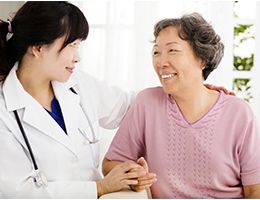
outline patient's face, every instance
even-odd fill
[[[187,41],[183,40],[179,37],[177,28],[171,26],[166,28],[161,31],[156,39],[155,44],[153,48],[153,65],[156,72],[159,78],[165,92],[172,95],[181,95],[184,90],[192,88],[194,84],[203,82],[202,71],[202,60],[196,57],[191,46]]]

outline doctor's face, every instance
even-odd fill
[[[202,62],[194,53],[192,48],[188,42],[180,38],[176,27],[171,26],[166,28],[161,31],[156,39],[155,44],[153,48],[153,65],[156,72],[159,78],[164,90],[167,94],[176,95],[182,95],[182,92],[188,89],[193,88],[195,84],[203,82],[202,71]]]
[[[50,45],[46,45],[41,48],[43,48],[42,52],[41,61],[42,62],[41,66],[41,73],[45,75],[49,80],[55,80],[61,82],[66,82],[74,70],[76,62],[77,64],[80,60],[78,50],[81,40],[76,40],[69,44],[64,48],[60,50],[63,44],[65,38],[63,37],[58,39],[57,39]]]

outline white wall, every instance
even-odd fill
[[[22,1],[0,1],[0,19],[4,20],[5,21],[9,18],[11,17],[9,16],[13,16],[13,12],[15,12],[22,6],[24,2]]]
[[[211,19],[212,24],[216,32],[220,35],[223,42],[225,46],[224,55],[217,69],[212,72],[206,82],[220,86],[223,86],[230,90],[232,90],[233,67],[233,28],[234,24],[233,19],[233,2],[231,1],[220,2],[218,1],[213,1],[209,4],[209,8],[208,12],[210,13]]]

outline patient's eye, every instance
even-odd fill
[[[172,48],[171,49],[170,48],[168,52],[171,53],[175,53],[179,52],[179,50]]]
[[[152,54],[154,57],[159,55],[160,53],[160,52],[155,50],[155,51],[152,52]]]

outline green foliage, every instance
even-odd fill
[[[234,27],[234,36],[236,37],[243,33],[244,35],[245,33],[249,34],[249,28],[250,28],[254,25],[252,24],[238,24],[238,25]]]
[[[250,102],[250,101],[253,97],[251,91],[250,79],[243,79],[237,78],[239,79],[234,79],[233,82],[233,90],[237,95],[242,97],[245,101]]]
[[[239,49],[242,43],[244,43],[252,39],[253,39],[254,41],[255,37],[252,33],[252,30],[253,24],[237,24],[234,28],[234,49]],[[239,96],[249,103],[252,98],[253,98],[251,90],[250,79],[248,78],[237,78],[233,80],[233,91]],[[233,66],[235,71],[251,71],[251,70],[254,65],[254,53],[251,53],[249,57],[242,57],[234,54],[233,59]],[[235,14],[235,9],[233,13],[235,18],[239,18],[238,14],[236,12]],[[234,8],[235,8],[237,3],[238,3],[238,1],[234,1]]]
[[[241,71],[250,71],[252,68],[254,64],[254,54],[252,53],[250,57],[242,57],[234,55],[233,59],[234,69],[234,70]]]

